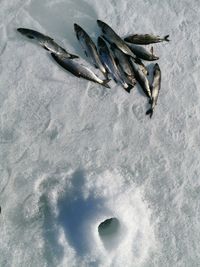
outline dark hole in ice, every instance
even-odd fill
[[[99,235],[106,249],[110,250],[115,248],[119,243],[120,239],[120,224],[118,219],[116,218],[111,218],[107,219],[99,224],[98,229]]]

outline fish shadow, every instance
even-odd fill
[[[70,0],[57,2],[57,1],[47,1],[34,0],[30,4],[26,9],[31,16],[46,30],[46,34],[53,38],[62,46],[62,44],[57,40],[66,40],[65,44],[71,46],[76,53],[80,51],[80,46],[76,38],[74,30],[74,23],[77,23],[81,25],[89,32],[94,32],[97,27],[96,23],[97,15],[96,10],[89,4],[84,0]],[[68,47],[65,48],[68,50]]]

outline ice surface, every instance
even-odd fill
[[[200,138],[200,118],[199,114],[200,98],[200,37],[199,33],[200,21],[200,9],[198,0],[187,1],[115,0],[110,1],[84,0],[28,0],[2,0],[0,12],[0,204],[2,211],[0,218],[0,267],[7,267],[83,267],[122,267],[186,266],[197,267],[200,263],[200,207],[199,203],[200,183],[200,158],[199,154]],[[111,90],[72,76],[59,68],[51,59],[47,52],[16,32],[16,28],[21,27],[33,28],[49,35],[71,52],[84,56],[73,31],[73,22],[78,23],[95,39],[100,32],[95,19],[104,20],[123,36],[133,33],[153,33],[163,35],[170,34],[171,43],[155,44],[155,53],[160,56],[159,62],[162,72],[162,86],[157,106],[153,118],[146,117],[147,101],[138,88],[133,89],[130,95],[114,83]],[[108,218],[116,218],[121,226],[113,238],[116,242],[108,242],[99,235],[98,226]]]

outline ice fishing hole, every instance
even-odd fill
[[[99,224],[98,228],[98,232],[101,239],[103,243],[105,248],[109,250],[113,249],[119,244],[120,236],[120,223],[118,219],[116,218],[109,218]]]

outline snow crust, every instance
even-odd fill
[[[2,211],[0,218],[0,267],[65,267],[93,266],[110,267],[199,266],[200,258],[199,248],[200,240],[200,207],[199,203],[200,181],[200,158],[199,154],[200,138],[200,118],[199,114],[200,98],[199,84],[200,80],[200,15],[199,1],[121,0],[101,1],[93,0],[10,0],[2,0],[0,11],[0,204]],[[153,33],[163,35],[170,34],[171,43],[154,45],[155,51],[160,57],[159,63],[162,73],[162,86],[154,116],[151,120],[145,114],[147,107],[147,101],[138,86],[128,94],[119,86],[114,84],[110,90],[84,80],[79,79],[64,71],[55,64],[47,52],[15,31],[17,27],[31,28],[47,34],[52,37],[72,53],[77,53],[87,60],[82,52],[73,30],[73,23],[78,23],[95,39],[100,33],[95,19],[100,19],[108,23],[122,36],[133,33]],[[119,221],[120,227],[112,242],[107,242],[100,237],[98,231],[99,224],[113,216]]]

